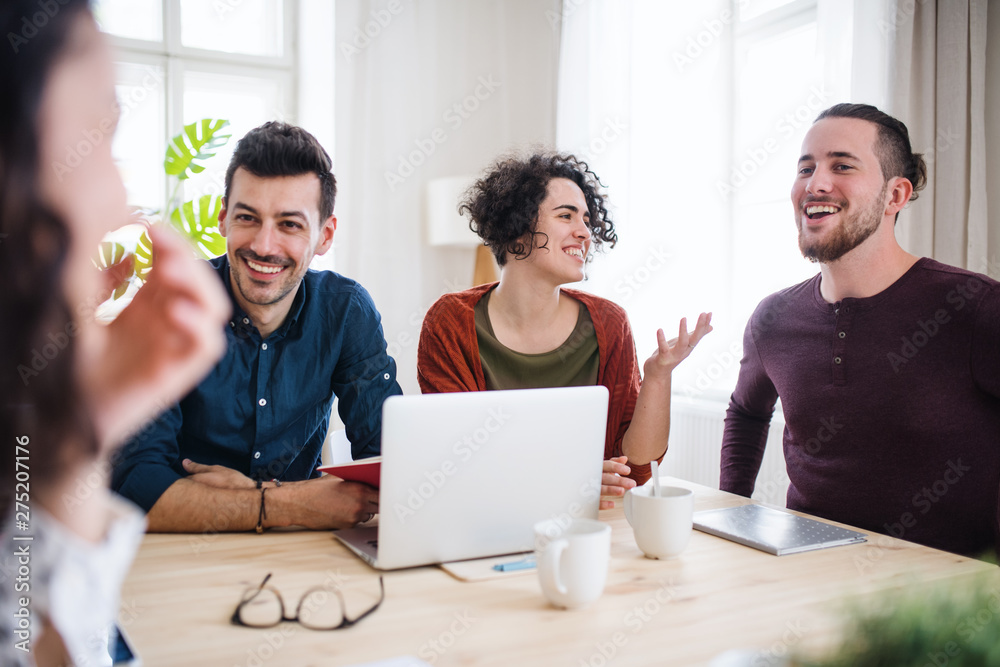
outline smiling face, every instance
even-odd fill
[[[539,206],[537,223],[535,229],[534,248],[528,257],[510,262],[530,267],[556,284],[577,282],[585,278],[585,267],[590,247],[591,234],[589,226],[590,216],[585,197],[581,189],[573,181],[563,178],[555,178],[548,181],[545,197]]]
[[[806,135],[795,181],[791,194],[799,236],[799,245],[803,256],[815,262],[826,263],[836,261],[871,237],[887,219],[891,225],[892,212],[887,208],[889,184],[883,176],[879,160],[874,151],[877,134],[876,124],[853,118],[829,117],[815,123]]]
[[[313,257],[324,253],[331,247],[336,224],[334,215],[322,221],[319,214],[320,184],[318,176],[312,173],[289,176],[261,178],[240,167],[233,175],[231,189],[219,219],[220,233],[226,237],[232,287],[238,303],[260,325],[259,320],[269,320],[279,314],[282,321]]]

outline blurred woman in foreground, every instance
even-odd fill
[[[118,118],[111,55],[85,0],[51,2],[52,16],[38,0],[5,0],[0,7],[0,30],[5,42],[0,52],[0,277],[0,372],[3,376],[0,423],[4,564],[0,587],[1,664],[5,665],[110,664],[107,649],[108,628],[117,614],[119,590],[144,531],[142,514],[106,490],[109,455],[118,443],[197,383],[223,352],[228,302],[218,281],[192,257],[183,240],[153,229],[154,267],[146,285],[111,326],[98,325],[93,317],[105,287],[91,260],[103,235],[127,222],[124,188],[111,154],[112,135]]]

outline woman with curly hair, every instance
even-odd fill
[[[614,506],[609,497],[624,495],[626,490],[649,479],[651,460],[661,460],[667,449],[672,371],[711,329],[711,314],[702,313],[692,333],[683,318],[676,339],[668,342],[662,329],[657,332],[658,349],[645,361],[641,380],[633,338],[626,314],[619,305],[587,293],[560,287],[584,279],[592,247],[613,246],[618,239],[601,190],[602,184],[586,163],[571,155],[544,153],[502,158],[469,191],[458,210],[471,216],[470,226],[493,252],[501,269],[500,282],[442,296],[425,315],[418,350],[418,379],[423,393],[594,385],[604,385],[610,393],[601,508]]]
[[[100,325],[93,319],[104,285],[92,262],[103,234],[128,222],[124,187],[111,154],[111,135],[118,117],[111,55],[85,0],[61,0],[50,13],[35,0],[5,0],[0,5],[0,33],[10,38],[0,52],[0,311],[0,443],[0,517],[5,545],[0,580],[0,665],[111,665],[107,649],[109,626],[117,616],[119,588],[144,532],[144,515],[106,489],[110,453],[125,437],[196,384],[224,351],[228,298],[208,268],[196,262],[184,241],[153,229],[155,265],[145,286],[112,325]]]

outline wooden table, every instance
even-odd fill
[[[777,557],[695,531],[687,550],[675,561],[656,561],[643,558],[620,506],[600,513],[613,529],[611,567],[603,597],[584,611],[561,611],[546,604],[533,573],[471,583],[458,581],[435,566],[385,573],[385,602],[374,614],[354,627],[328,632],[311,631],[289,622],[265,631],[234,626],[228,621],[246,586],[258,584],[266,573],[274,572],[271,582],[293,606],[300,592],[314,585],[341,584],[350,604],[362,606],[375,600],[378,574],[325,532],[270,532],[266,534],[147,535],[123,589],[121,620],[146,665],[206,665],[260,667],[266,665],[350,665],[410,654],[437,665],[565,665],[575,667],[615,665],[700,665],[727,649],[756,649],[762,658],[806,647],[815,649],[836,641],[838,604],[846,597],[919,582],[997,569],[974,560],[874,534],[867,543],[781,557]],[[746,503],[748,499],[666,477],[662,482],[694,489],[696,511]]]

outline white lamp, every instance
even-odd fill
[[[477,248],[473,279],[473,285],[477,285],[497,281],[497,271],[493,255],[478,236],[469,229],[469,220],[458,213],[458,204],[465,193],[476,180],[476,176],[457,176],[437,179],[428,182],[425,214],[427,222],[429,243],[434,246]]]

